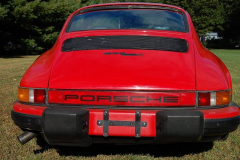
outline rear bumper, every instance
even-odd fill
[[[12,118],[17,126],[23,129],[37,131],[42,133],[49,144],[56,145],[67,145],[88,146],[96,142],[102,142],[100,143],[109,142],[118,143],[117,141],[123,138],[141,142],[142,140],[147,139],[151,141],[148,143],[161,143],[184,142],[194,142],[203,141],[207,139],[206,137],[215,137],[215,139],[209,139],[214,140],[218,139],[224,135],[237,129],[240,122],[239,107],[235,104],[227,107],[232,107],[231,114],[224,114],[216,110],[214,113],[219,113],[218,118],[209,118],[208,111],[213,113],[213,109],[209,110],[128,110],[96,109],[82,109],[77,107],[73,108],[63,107],[59,107],[45,108],[41,116],[17,112],[17,111],[13,109],[12,114]],[[234,110],[236,113],[232,114]],[[232,117],[228,115],[233,115]]]

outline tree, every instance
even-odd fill
[[[0,7],[0,54],[39,54],[52,47],[57,38],[60,31],[65,21],[70,13],[83,6],[100,3],[119,2],[128,2],[128,0],[0,0]],[[240,21],[237,19],[240,14],[240,1],[228,0],[157,0],[153,0],[150,2],[159,3],[164,3],[179,6],[189,12],[191,16],[198,34],[205,34],[209,32],[218,31],[225,37],[235,39],[240,39]],[[135,2],[143,1],[147,2],[149,0],[131,0]]]
[[[12,0],[8,1],[0,1],[0,10],[1,12],[0,17],[0,21],[2,25],[0,26],[1,46],[0,50],[1,54],[37,54],[42,52],[51,47],[55,41],[65,21],[69,14],[78,8],[82,6],[81,0],[51,0],[47,1],[35,0],[30,1],[24,0]]]
[[[232,41],[236,41],[240,42],[240,18],[239,20],[240,12],[240,1],[230,0],[222,0],[223,5],[224,3],[225,16],[224,14],[225,21],[224,26],[223,24],[224,30],[221,31],[221,36],[223,36],[223,38]]]

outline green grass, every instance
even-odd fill
[[[161,159],[179,159],[177,158],[186,159],[240,159],[240,128],[236,131],[230,134],[228,140],[223,142],[205,143],[172,144],[170,145],[137,145],[133,146],[129,145],[120,146],[112,145],[104,145],[102,144],[94,145],[88,148],[68,147],[53,147],[47,148],[43,145],[39,143],[35,139],[24,145],[21,145],[16,138],[22,131],[18,127],[13,124],[10,114],[13,102],[17,99],[17,88],[23,74],[30,65],[38,56],[23,56],[25,57],[13,58],[0,58],[0,127],[0,159],[84,159],[152,159],[156,158]],[[230,71],[233,83],[233,101],[240,103],[240,50],[210,50],[222,59]]]

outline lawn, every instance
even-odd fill
[[[17,88],[23,74],[30,65],[38,56],[22,56],[24,57],[12,58],[0,58],[0,115],[0,122],[1,126],[0,131],[0,159],[84,159],[151,159],[157,158],[162,159],[178,159],[176,158],[191,159],[240,159],[240,127],[236,132],[231,133],[227,141],[222,142],[218,141],[213,143],[202,143],[159,145],[138,145],[134,146],[128,145],[94,145],[89,148],[67,147],[47,147],[43,144],[39,143],[35,139],[24,145],[21,145],[16,138],[22,131],[14,125],[10,114],[13,102],[17,99]],[[218,57],[222,59],[230,71],[233,83],[233,100],[240,105],[240,50],[212,50]]]

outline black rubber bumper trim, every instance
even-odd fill
[[[38,131],[42,131],[41,124],[41,116],[30,115],[26,114],[19,113],[12,110],[11,112],[11,116],[13,120],[16,125],[23,129]]]
[[[239,116],[230,118],[218,119],[205,119],[204,132],[204,136],[207,135],[208,135],[225,134],[233,131],[237,129],[240,123],[240,114]]]
[[[228,105],[230,106],[234,106],[240,108],[235,102],[232,102]]]
[[[225,134],[233,131],[237,129],[240,123],[240,114],[239,116],[230,118],[218,119],[205,119],[204,122],[204,132],[203,136],[216,135]],[[13,111],[11,111],[11,116],[16,125],[23,129],[31,130],[36,131],[42,131],[41,122],[41,116],[39,116],[24,114]]]
[[[148,106],[142,107],[124,106],[104,106],[88,105],[84,105],[66,104],[34,104],[34,107],[35,106],[48,107],[54,107],[58,108],[62,107],[73,108],[77,108],[81,107],[81,109],[106,109],[125,110],[204,110],[215,109],[219,109],[231,106],[231,105],[235,107],[240,107],[238,105],[232,102],[230,105],[213,106],[197,107],[191,106],[173,107],[161,106],[154,107]],[[26,105],[33,106],[32,104],[31,104],[24,102],[20,102],[16,100],[15,103],[20,103]]]

